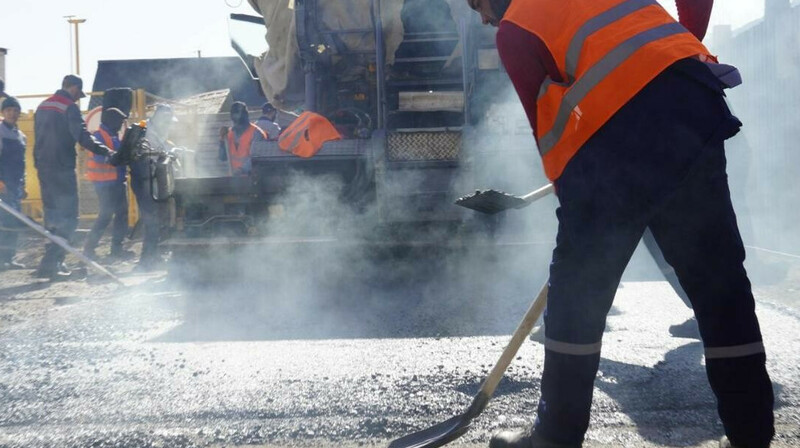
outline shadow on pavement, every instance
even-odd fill
[[[21,298],[16,298],[17,295],[29,293],[49,288],[52,283],[45,281],[31,280],[31,282],[24,284],[10,287],[0,288],[0,302],[3,302],[19,300],[28,300]]]
[[[628,417],[644,439],[659,446],[672,446],[676,447],[697,446],[720,437],[723,431],[717,415],[716,402],[707,380],[705,369],[702,364],[703,350],[701,342],[692,342],[668,352],[664,359],[651,368],[602,358],[594,387],[609,396],[618,406],[620,411]],[[498,387],[494,397],[518,394],[529,395],[533,393],[539,396],[539,381],[519,381],[504,376]],[[477,393],[482,383],[481,379],[454,388],[460,392],[472,397]],[[776,410],[789,404],[780,397],[784,386],[773,382]],[[530,412],[532,422],[535,415],[535,407]]]
[[[595,387],[611,397],[634,423],[642,437],[651,442],[666,446],[694,446],[717,438],[724,433],[716,411],[716,401],[708,383],[705,369],[702,363],[703,355],[702,342],[692,342],[668,352],[662,361],[651,368],[602,359],[600,366],[601,373],[595,383]],[[782,384],[773,383],[777,409],[787,404],[781,398]]]

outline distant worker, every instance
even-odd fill
[[[45,227],[54,234],[70,241],[78,225],[78,186],[76,172],[76,143],[95,154],[102,156],[110,156],[111,150],[92,136],[87,130],[78,105],[75,103],[84,96],[82,79],[75,75],[67,75],[62,82],[62,88],[49,98],[40,104],[36,111],[34,123],[35,129],[34,160],[38,173],[44,210]],[[35,276],[56,281],[70,278],[71,274],[64,264],[65,251],[53,243],[47,243],[45,252]]]
[[[255,124],[267,134],[269,140],[273,141],[278,139],[281,132],[281,128],[277,122],[277,110],[271,103],[267,102],[262,107],[262,114],[258,119]]]
[[[162,261],[158,248],[161,228],[161,214],[162,204],[156,201],[153,190],[155,183],[155,156],[147,156],[134,161],[131,165],[131,185],[136,199],[140,215],[140,219],[143,229],[143,244],[137,269],[148,271],[156,268]],[[167,104],[157,104],[152,117],[147,122],[147,127],[145,137],[154,151],[168,152],[175,145],[168,139],[173,123],[178,121],[171,106]]]
[[[498,433],[490,441],[490,448],[580,448],[589,425],[594,383],[598,368],[606,319],[625,267],[648,226],[691,301],[705,350],[705,367],[725,433],[719,447],[768,448],[774,435],[773,391],[750,283],[743,265],[745,253],[731,201],[725,169],[725,140],[739,132],[741,124],[725,104],[723,91],[742,82],[735,68],[719,64],[701,42],[706,30],[713,0],[677,0],[680,24],[655,0],[467,0],[481,15],[484,23],[499,26],[496,38],[500,57],[530,120],[546,174],[555,186],[560,204],[557,213],[559,226],[550,269],[545,326],[545,357],[537,415],[532,428]]]
[[[251,169],[251,148],[253,142],[266,140],[268,136],[263,130],[250,122],[246,105],[242,102],[236,102],[231,106],[230,115],[233,126],[227,132],[224,136],[220,134],[219,159],[222,161],[229,161],[230,170],[232,175],[237,176],[246,175],[250,173]]]
[[[109,157],[98,155],[93,155],[87,159],[86,178],[93,183],[99,202],[99,212],[92,228],[86,238],[83,251],[86,256],[93,259],[97,256],[95,251],[102,236],[109,224],[113,221],[110,257],[120,259],[127,259],[133,256],[133,252],[123,249],[123,242],[128,230],[128,205],[126,174],[126,166],[115,166],[110,163]],[[127,117],[124,112],[117,108],[110,108],[102,110],[101,123],[99,130],[94,135],[107,146],[116,151],[120,146],[119,133]]]
[[[25,181],[25,157],[27,140],[25,135],[16,126],[21,113],[20,103],[14,97],[6,97],[0,104],[0,110],[3,119],[0,125],[0,200],[9,205],[19,212],[21,208],[21,202],[27,195]],[[25,269],[26,266],[14,260],[17,248],[18,231],[21,226],[19,221],[9,213],[0,210],[0,271],[12,269]]]

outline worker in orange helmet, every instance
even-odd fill
[[[500,57],[528,115],[547,176],[554,183],[560,204],[557,213],[559,228],[550,270],[548,304],[545,319],[545,362],[536,421],[530,429],[499,432],[490,441],[491,448],[532,448],[581,447],[589,424],[594,380],[598,369],[605,321],[622,274],[645,229],[650,229],[667,262],[673,267],[692,304],[703,341],[708,378],[718,402],[718,409],[726,434],[720,442],[720,447],[767,448],[774,434],[773,389],[765,365],[766,357],[749,281],[743,265],[745,253],[732,206],[727,180],[724,141],[737,133],[741,124],[725,104],[723,91],[742,82],[735,67],[719,64],[702,43],[714,0],[677,0],[679,23],[654,0],[467,0],[486,23],[499,27],[496,39]]]

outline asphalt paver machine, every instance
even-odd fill
[[[281,150],[276,141],[256,142],[252,149],[252,171],[249,176],[175,179],[173,225],[164,244],[175,253],[192,253],[205,247],[328,241],[343,244],[410,245],[459,245],[486,240],[502,225],[503,216],[487,217],[453,204],[457,198],[484,185],[520,192],[545,183],[527,121],[515,127],[497,108],[504,98],[517,103],[494,44],[494,29],[484,27],[462,1],[428,0],[383,1],[377,0],[295,0],[288,3],[250,0],[264,17],[232,14],[232,26],[265,26],[279,27],[275,16],[291,21],[288,51],[273,58],[249,54],[235,37],[232,44],[255,77],[259,77],[270,100],[285,110],[310,110],[324,115],[336,125],[345,138],[327,143],[313,158],[301,158]],[[333,216],[346,216],[335,226],[313,224]],[[356,12],[364,20],[339,20]],[[265,11],[266,6],[278,3],[280,10]],[[290,68],[276,70],[280,63]],[[308,206],[302,214],[295,209]]]

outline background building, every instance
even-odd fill
[[[791,4],[790,0],[765,0],[765,13],[763,18],[736,30],[726,26],[715,26],[712,51],[720,56],[721,61],[737,66],[742,74],[745,84],[728,92],[736,114],[745,124],[743,132],[732,141],[728,150],[729,172],[731,187],[739,212],[743,235],[747,244],[798,254],[800,250],[800,184],[797,174],[800,163],[800,128],[797,109],[800,99],[800,8]],[[751,217],[752,230],[746,220]]]

